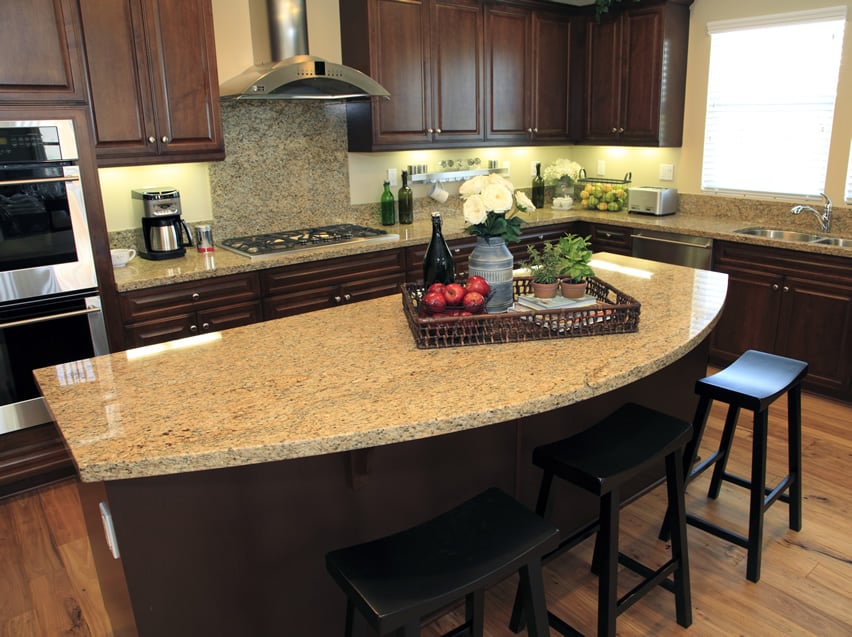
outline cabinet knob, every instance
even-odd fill
[[[528,128],[527,130],[528,134],[532,135],[531,134],[533,133],[533,129],[532,128]]]
[[[156,138],[153,136],[149,136],[148,138],[148,142],[152,144],[153,144],[156,142]]]
[[[619,127],[618,132],[618,133],[622,133],[624,132],[624,128],[623,127]]]
[[[438,128],[436,128],[435,131],[436,134],[440,134],[442,133],[442,129]]]
[[[197,293],[193,293],[191,297],[193,301],[199,300],[200,298],[200,294],[196,292]]]
[[[460,248],[454,248],[452,251],[457,254],[461,252]]]
[[[198,332],[198,328],[197,325],[193,324],[191,326],[190,324],[189,331],[193,333],[194,333]]]
[[[538,131],[537,127],[534,127],[533,129],[533,133],[538,133]]]
[[[432,134],[434,133],[434,130],[431,128],[427,128],[427,133],[431,135]]]
[[[614,126],[611,130],[611,133],[616,134],[618,131],[619,130],[615,127]]]
[[[334,303],[338,303],[338,304],[342,302],[342,300],[341,296],[336,296],[332,299],[336,302]]]
[[[775,291],[779,290],[780,287],[779,284],[775,283],[776,284],[772,284],[772,290]]]
[[[789,286],[785,285],[784,285],[782,289],[785,293],[790,291],[790,290]]]
[[[344,300],[346,301],[350,301],[352,297],[351,298],[351,294],[348,294],[348,293],[344,295]]]
[[[170,139],[166,136],[162,136],[160,141],[165,144],[165,143],[169,143]]]
[[[202,329],[203,331],[207,331],[209,330],[211,326],[210,323],[206,322],[202,324]]]

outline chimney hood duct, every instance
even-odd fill
[[[305,0],[267,0],[272,57],[274,62],[252,66],[239,75],[226,81],[219,86],[222,99],[280,99],[337,100],[366,98],[377,96],[389,99],[390,95],[386,89],[363,73],[353,68],[308,55],[307,23],[305,7]]]

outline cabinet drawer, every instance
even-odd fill
[[[591,239],[592,248],[594,252],[600,252],[604,251],[613,253],[630,256],[632,251],[632,241],[631,236],[632,232],[630,228],[616,226],[602,225],[592,225],[589,232]]]
[[[125,346],[129,348],[140,347],[192,336],[191,326],[195,324],[196,317],[194,313],[188,313],[159,318],[124,326]]]
[[[182,312],[190,312],[236,302],[256,300],[260,297],[259,279],[255,273],[247,273],[194,282],[184,283],[125,293],[120,296],[121,313],[125,323],[131,323],[163,317],[171,317]]]
[[[327,294],[331,297],[338,286],[354,283],[367,279],[401,276],[404,271],[402,250],[387,250],[378,252],[306,263],[266,270],[261,273],[261,285],[264,297],[307,292],[317,297]]]

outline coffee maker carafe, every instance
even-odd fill
[[[154,260],[177,258],[185,255],[185,248],[192,245],[191,235],[185,222],[181,219],[180,196],[175,188],[133,189],[132,194],[136,206],[142,215],[141,235],[137,243],[138,252],[141,257]]]

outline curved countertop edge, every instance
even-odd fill
[[[126,266],[113,269],[118,292],[124,292],[241,273],[264,270],[270,268],[420,245],[428,242],[431,235],[431,221],[418,219],[414,224],[390,226],[384,229],[401,236],[398,241],[358,242],[292,252],[269,258],[252,260],[219,247],[212,253],[200,254],[191,250],[183,258],[161,261],[150,261],[137,257]],[[852,258],[852,248],[788,241],[736,234],[735,230],[748,226],[778,227],[772,224],[751,222],[741,219],[717,218],[694,214],[680,214],[665,216],[638,215],[624,212],[612,213],[576,209],[564,210],[546,208],[522,216],[525,220],[524,230],[577,221],[583,221],[599,224],[693,235],[731,242],[804,252]],[[463,232],[463,218],[459,215],[445,217],[444,235],[447,240],[471,237]]]
[[[612,271],[603,276],[615,286],[636,293],[643,307],[638,333],[531,341],[523,343],[417,350],[396,295],[225,331],[218,342],[193,350],[168,349],[147,359],[131,360],[124,352],[82,361],[90,377],[70,383],[59,366],[37,370],[35,375],[76,462],[81,479],[87,482],[143,477],[230,467],[367,448],[472,429],[564,407],[619,388],[659,371],[690,352],[707,336],[721,314],[727,283],[727,275],[605,254],[600,257],[614,263],[641,265],[656,273],[651,281],[640,281]],[[423,383],[439,370],[451,387],[470,383],[469,369],[493,368],[497,384],[492,398],[481,408],[464,400],[453,409],[433,395],[423,398],[423,409],[412,409],[412,396],[424,390]],[[305,364],[273,371],[260,368],[247,351],[252,346],[274,347],[277,342],[284,349],[301,348],[295,359]],[[269,410],[267,393],[286,404],[291,389],[306,413],[295,428],[278,410]],[[322,326],[330,322],[342,329],[340,346],[324,345],[329,354],[319,358],[309,346],[316,336],[329,336]],[[558,381],[540,373],[540,360],[558,353],[573,361]],[[160,404],[145,403],[137,387],[152,378],[145,395],[169,396]],[[246,400],[271,413],[245,416],[237,408]],[[249,377],[240,376],[240,363],[230,359],[238,354],[247,356]],[[679,300],[672,297],[681,290],[693,294],[685,314]],[[352,359],[350,346],[368,353]],[[514,381],[526,389],[505,390]],[[189,407],[199,414],[174,414]],[[403,393],[400,397],[386,393],[392,388]],[[588,356],[589,351],[602,352],[602,357]]]

